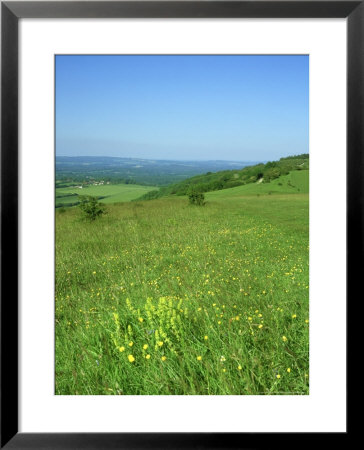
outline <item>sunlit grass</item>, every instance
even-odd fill
[[[56,394],[69,394],[308,394],[308,345],[309,323],[308,292],[308,194],[249,196],[233,195],[226,190],[207,195],[207,204],[203,207],[189,206],[186,198],[170,198],[143,202],[108,205],[106,215],[92,223],[81,221],[77,207],[56,215]]]

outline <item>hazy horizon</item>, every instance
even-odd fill
[[[56,61],[56,156],[100,156],[156,160],[195,161],[233,161],[240,162],[276,160],[286,156],[308,153],[309,59],[307,55],[205,55],[176,56],[108,55],[57,55]]]
[[[172,161],[181,162],[206,162],[213,161],[218,162],[218,161],[234,163],[258,162],[262,162],[266,161],[258,160],[242,160],[216,159],[194,159],[162,158],[149,158],[122,156],[115,156],[104,154],[106,155],[71,155],[57,154],[56,157],[75,158],[109,158],[132,159],[140,160],[155,161],[169,161],[174,162]]]

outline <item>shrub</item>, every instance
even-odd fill
[[[98,217],[105,213],[105,211],[104,206],[100,203],[96,197],[90,196],[81,196],[80,199],[81,200],[79,206],[85,218],[91,221],[95,220]]]
[[[281,173],[280,172],[279,168],[271,168],[265,171],[264,177],[266,181],[270,181],[279,177]]]
[[[188,195],[190,205],[191,204],[195,204],[193,205],[201,206],[205,205],[205,197],[203,193],[194,191],[191,191]]]

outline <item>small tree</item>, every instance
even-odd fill
[[[195,191],[196,190],[192,190],[188,193],[189,203],[191,204],[198,205],[196,206],[201,206],[205,205],[205,197],[203,193]]]
[[[105,213],[105,211],[104,206],[100,203],[96,197],[90,196],[81,196],[81,201],[79,205],[80,208],[85,218],[91,221],[95,220],[98,217]]]

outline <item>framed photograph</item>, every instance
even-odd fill
[[[364,7],[361,1],[201,1],[24,2],[1,2],[1,448],[245,448],[266,446],[272,439],[289,440],[292,432],[304,439],[329,433],[347,438],[347,301],[357,293],[362,268],[363,235],[363,31]]]

